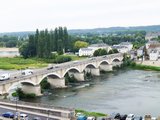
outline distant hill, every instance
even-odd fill
[[[160,25],[154,25],[150,26],[144,26],[128,27],[115,27],[103,28],[87,29],[75,29],[69,30],[67,31],[71,34],[82,34],[91,33],[96,34],[111,33],[121,32],[130,31],[139,31],[154,32],[160,32]],[[26,31],[22,32],[12,32],[4,33],[0,33],[0,36],[7,35],[12,36],[16,36],[25,37],[29,35],[29,34],[33,34],[36,32],[32,31]]]
[[[81,29],[69,30],[69,33],[74,34],[78,34],[93,33],[100,33],[98,34],[109,33],[121,32],[125,31],[123,32],[128,31],[139,31],[154,32],[160,32],[160,25],[153,25],[151,26],[143,26],[129,27],[117,27],[103,28],[88,29]]]
[[[30,31],[24,31],[22,32],[10,32],[0,33],[0,36],[8,35],[9,36],[15,36],[22,37],[26,37],[30,34],[34,34],[36,32]]]

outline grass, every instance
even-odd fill
[[[40,68],[45,67],[49,64],[47,63],[53,63],[54,61],[54,59],[50,59],[36,58],[31,58],[25,59],[21,57],[17,57],[11,58],[6,57],[4,58],[0,58],[0,69],[8,70],[11,69],[17,69],[17,70],[29,68]],[[66,56],[70,56],[73,61],[75,60],[79,60],[87,58],[85,57],[81,57],[74,55],[63,55]]]
[[[80,57],[76,55],[64,55],[62,56],[67,56],[71,57],[72,61],[79,60],[81,60],[86,58],[88,57]]]
[[[84,110],[76,109],[76,113],[78,113],[78,112],[83,114],[84,115],[89,116],[102,117],[107,116],[107,115],[103,113],[93,112],[89,112]]]
[[[26,59],[19,57],[9,58],[5,57],[7,58],[0,58],[0,69],[4,69],[6,70],[11,69],[15,69],[20,70],[18,69],[33,68],[39,68],[47,66],[47,63],[41,60],[40,60],[33,58],[35,59],[28,58],[30,59]]]
[[[149,70],[160,71],[160,67],[153,66],[145,65],[137,64],[135,66],[131,66],[133,67],[131,68],[144,70]]]

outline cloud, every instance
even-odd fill
[[[160,9],[159,4],[160,6],[160,0],[0,0],[0,13],[1,17],[0,24],[0,31],[2,32],[13,31],[17,31],[34,30],[37,28],[43,29],[46,28],[52,28],[60,25],[65,26],[71,29],[74,28],[89,28],[102,27],[121,26],[144,25],[159,24],[160,18],[159,13]]]

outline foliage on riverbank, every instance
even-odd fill
[[[152,66],[147,65],[135,64],[134,66],[130,66],[131,68],[143,70],[149,70],[160,71],[160,67]]]
[[[19,99],[21,100],[22,99],[26,99],[24,98],[29,99],[33,98],[31,99],[36,98],[36,95],[33,93],[24,93],[21,88],[18,88],[15,93],[12,94],[12,95],[16,94],[16,98],[18,94]]]
[[[76,113],[81,113],[87,116],[103,117],[108,115],[107,114],[95,112],[89,112],[84,110],[78,109],[76,109]]]

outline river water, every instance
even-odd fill
[[[38,98],[33,102],[37,102],[44,103],[50,105],[69,107],[77,108],[92,111],[107,113],[118,112],[124,114],[132,113],[138,115],[152,114],[152,115],[156,116],[160,115],[160,74],[159,72],[151,71],[131,70],[127,69],[126,70],[122,70],[116,71],[111,73],[103,74],[99,77],[96,77],[89,82],[90,86],[82,87],[84,86],[70,88],[63,90],[53,90],[51,95]]]

